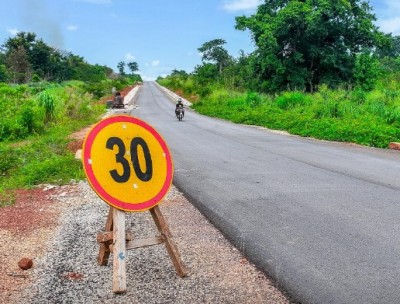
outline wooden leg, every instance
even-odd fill
[[[110,242],[100,243],[100,248],[98,258],[98,264],[101,266],[105,266],[108,264],[108,260],[110,255],[110,246],[112,242],[113,241],[108,241]],[[105,232],[109,232],[113,230],[113,210],[114,208],[110,206],[108,215],[105,227]]]
[[[171,234],[167,224],[163,216],[159,207],[156,206],[149,210],[157,227],[164,240],[165,245],[168,252],[170,256],[177,273],[180,277],[184,277],[187,275],[187,271],[180,257],[176,244],[173,242]]]
[[[113,215],[113,293],[122,293],[126,292],[126,243],[125,220],[125,212],[114,208]]]

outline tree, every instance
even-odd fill
[[[7,78],[10,80],[19,83],[30,81],[32,74],[36,80],[44,79],[51,81],[60,81],[72,79],[94,82],[99,81],[104,79],[113,72],[111,68],[105,66],[95,65],[91,65],[85,61],[82,57],[69,53],[60,51],[48,45],[42,39],[36,39],[36,34],[30,33],[20,32],[15,37],[7,39],[0,49],[0,82]],[[6,65],[6,72],[4,69],[1,65]],[[122,71],[124,75],[123,68],[125,64],[123,61]]]
[[[265,0],[263,4],[259,6],[256,14],[248,17],[244,16],[236,17],[236,28],[240,30],[249,29],[257,47],[254,53],[255,59],[253,67],[264,89],[270,90],[295,89],[305,89],[312,92],[319,84],[324,83],[333,87],[352,80],[357,55],[365,50],[376,47],[383,35],[373,23],[375,16],[371,13],[372,9],[367,2],[356,0],[343,0],[339,1],[321,0]]]
[[[10,52],[19,48],[19,47],[23,47],[27,53],[28,53],[34,43],[35,43],[36,39],[36,34],[31,32],[18,32],[16,36],[12,38],[8,38],[5,43],[4,46],[8,52]]]
[[[8,74],[6,66],[6,58],[5,54],[0,47],[0,82],[6,82],[8,79],[7,73]]]
[[[6,58],[6,62],[8,69],[11,74],[11,78],[14,83],[24,83],[30,80],[31,76],[31,68],[26,51],[23,46],[18,47],[18,48],[11,50],[8,54]]]
[[[173,77],[179,77],[186,80],[189,76],[189,75],[185,70],[181,70],[173,69],[170,76]]]
[[[356,85],[360,87],[364,90],[369,91],[373,89],[380,73],[379,64],[378,60],[372,55],[368,53],[365,53],[357,55],[356,62],[354,70],[354,76]]]
[[[201,85],[205,86],[215,81],[217,77],[218,73],[217,66],[213,64],[209,63],[204,64],[196,66],[193,73],[195,80],[199,85]]]
[[[0,82],[7,82],[8,78],[7,74],[7,69],[5,65],[1,64],[0,65]]]
[[[202,53],[202,60],[203,62],[207,61],[211,61],[216,63],[218,65],[219,69],[219,73],[222,74],[222,72],[223,68],[227,65],[230,59],[230,57],[226,49],[222,48],[226,41],[222,39],[215,39],[210,41],[209,41],[202,44],[202,46],[197,50]]]
[[[32,33],[20,32],[15,37],[7,39],[7,40],[3,46],[7,57],[12,53],[22,48],[26,54],[33,74],[43,79],[50,80],[64,80],[65,78],[67,68],[65,57],[61,55],[58,50],[48,45],[41,39],[36,39],[36,34]]]
[[[127,65],[133,75],[134,73],[135,72],[139,70],[139,68],[138,63],[136,62],[128,62]]]
[[[386,34],[385,37],[386,38],[385,43],[379,46],[376,51],[376,54],[381,58],[389,57],[390,58],[396,58],[400,56],[400,36],[392,36],[392,34]]]
[[[124,71],[126,64],[124,61],[122,61],[118,63],[117,66],[117,67],[119,71],[120,75],[125,75],[125,71]]]
[[[224,73],[226,80],[226,84],[231,86],[234,89],[238,89],[242,91],[246,91],[251,90],[253,91],[257,89],[257,84],[252,67],[252,63],[253,57],[252,55],[245,54],[244,50],[240,50],[239,55],[234,61],[234,63],[230,65],[225,69]]]

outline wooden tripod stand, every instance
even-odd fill
[[[106,266],[112,249],[113,252],[113,293],[122,293],[126,292],[126,250],[156,245],[164,243],[175,268],[176,272],[181,278],[187,276],[187,271],[181,259],[176,245],[173,241],[169,228],[161,212],[160,208],[157,205],[149,210],[160,234],[154,237],[143,239],[134,239],[132,233],[125,232],[125,212],[110,206],[105,228],[105,232],[97,234],[97,241],[100,245],[98,260],[98,264],[102,266]]]

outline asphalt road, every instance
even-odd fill
[[[296,300],[303,303],[400,303],[400,152],[362,147],[347,144],[326,142],[286,135],[253,127],[237,125],[199,115],[187,110],[183,122],[178,122],[174,115],[174,104],[151,82],[146,82],[139,92],[134,115],[148,122],[158,130],[170,147],[175,165],[174,184],[251,260],[267,273]]]

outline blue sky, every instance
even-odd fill
[[[220,37],[228,42],[225,46],[231,55],[237,56],[240,50],[250,52],[254,49],[249,33],[235,30],[235,16],[253,14],[261,0],[14,0],[10,1],[2,0],[0,15],[0,45],[19,31],[34,32],[48,44],[84,57],[89,63],[107,65],[115,70],[119,61],[136,61],[139,65],[141,75],[146,80],[154,79],[158,76],[169,74],[173,69],[184,70],[191,72],[196,65],[202,62],[197,50],[203,43]],[[400,0],[374,0],[370,2],[378,19],[377,24],[385,32],[400,35]]]

